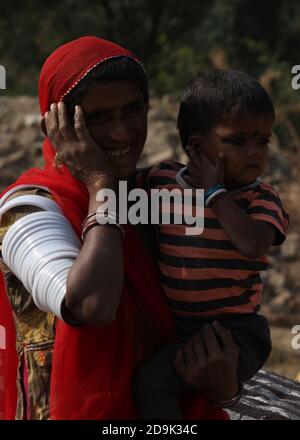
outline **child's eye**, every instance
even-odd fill
[[[230,144],[234,145],[243,146],[246,144],[246,140],[243,138],[222,138],[222,142],[226,144]]]

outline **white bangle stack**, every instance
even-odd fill
[[[73,264],[80,251],[81,243],[68,220],[63,216],[59,207],[54,201],[40,196],[20,196],[6,203],[0,210],[0,215],[14,206],[22,204],[38,206],[46,210],[26,215],[14,223],[5,234],[2,245],[2,256],[5,263],[21,281],[26,289],[30,292],[37,307],[46,312],[53,313],[62,320],[61,307],[66,291],[66,285],[68,272]],[[28,198],[35,199],[34,202]]]

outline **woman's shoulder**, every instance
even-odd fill
[[[11,226],[18,220],[26,215],[39,211],[41,208],[26,203],[26,199],[23,199],[24,203],[17,206],[14,206],[5,211],[0,217],[0,256],[1,258],[2,242],[6,233]],[[52,195],[48,189],[39,187],[32,187],[20,188],[16,187],[16,190],[10,193],[0,199],[0,209],[4,207],[8,202],[22,196],[39,196],[44,197],[48,199],[53,199]]]
[[[17,206],[12,207],[7,210],[5,210],[1,216],[0,223],[0,229],[11,225],[17,220],[23,216],[27,214],[32,212],[36,212],[39,208],[32,206],[24,198],[24,203]],[[4,207],[7,203],[19,197],[28,195],[35,196],[35,195],[45,197],[49,199],[53,199],[51,193],[45,189],[36,187],[31,188],[25,188],[17,189],[7,197],[6,196],[5,200],[0,199],[0,209]]]

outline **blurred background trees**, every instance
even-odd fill
[[[173,94],[178,97],[187,81],[201,68],[210,66],[217,67],[231,67],[245,71],[259,79],[271,94],[279,110],[277,115],[282,123],[276,134],[284,139],[290,145],[300,144],[299,135],[294,126],[300,124],[298,98],[299,93],[291,88],[291,67],[300,63],[299,45],[300,41],[300,2],[295,0],[207,0],[184,2],[180,0],[67,0],[28,0],[24,2],[16,0],[1,1],[0,12],[0,63],[6,67],[7,75],[7,87],[6,94],[36,94],[39,70],[49,53],[62,43],[84,35],[94,35],[115,41],[130,49],[141,57],[149,73],[151,89],[154,95]]]
[[[188,2],[177,0],[68,0],[62,1],[29,0],[25,2],[11,0],[1,2],[0,11],[0,64],[5,65],[8,73],[8,93],[36,93],[37,76],[41,66],[47,55],[59,45],[77,37],[89,34],[113,40],[129,48],[142,58],[150,75],[152,88],[158,94],[178,92],[182,88],[190,76],[201,67],[212,65],[219,67],[230,66],[244,70],[257,77],[262,77],[266,83],[273,91],[277,100],[282,101],[297,99],[290,86],[290,74],[291,66],[300,62],[299,53],[300,31],[300,3],[296,0],[207,0]]]

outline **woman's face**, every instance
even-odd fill
[[[142,90],[140,86],[137,82],[124,80],[117,81],[100,82],[93,85],[84,96],[81,102],[81,105],[85,115],[86,124],[90,134],[99,147],[103,149],[115,167],[116,178],[127,178],[135,171],[137,162],[143,150],[147,135],[147,120],[148,106],[145,102]]]

